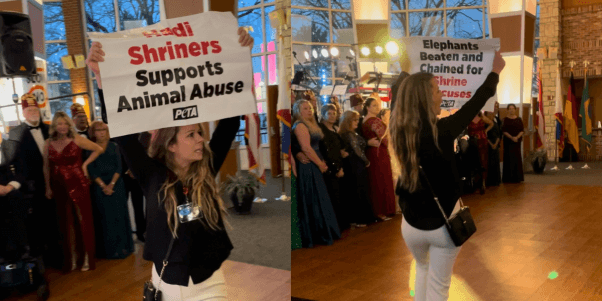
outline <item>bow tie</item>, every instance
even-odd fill
[[[28,125],[30,130],[39,129],[40,129],[40,125],[36,126],[30,126]]]

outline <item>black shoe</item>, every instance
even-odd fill
[[[142,234],[136,233],[136,236],[138,240],[144,243],[145,241],[144,235]]]

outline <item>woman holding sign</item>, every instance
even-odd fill
[[[392,113],[390,131],[395,153],[402,167],[396,191],[399,196],[399,200],[403,215],[402,224],[402,234],[405,242],[416,261],[415,301],[447,300],[454,262],[460,250],[453,242],[444,224],[445,220],[439,208],[419,171],[421,166],[448,217],[459,205],[459,199],[461,194],[460,181],[454,155],[454,140],[469,124],[484,106],[487,100],[495,94],[500,73],[506,64],[500,54],[496,52],[492,72],[470,100],[455,114],[441,119],[436,119],[441,110],[442,95],[437,82],[430,73],[416,73],[404,80],[398,91],[396,103]]]
[[[148,154],[137,138],[138,134],[134,134],[116,138],[130,170],[141,186],[147,201],[147,234],[143,257],[147,260],[153,261],[152,282],[155,288],[162,292],[163,300],[210,300],[227,298],[223,272],[219,269],[229,255],[233,247],[224,227],[224,219],[225,209],[220,196],[215,176],[224,161],[240,125],[240,116],[221,120],[214,131],[210,143],[205,140],[206,134],[200,124],[158,129],[152,139]],[[102,115],[105,123],[107,122],[99,67],[98,62],[104,61],[104,52],[100,43],[94,42],[88,55],[87,64],[95,74],[98,82],[100,99],[103,109]],[[244,47],[252,47],[254,40],[242,27],[238,31],[240,45]],[[169,249],[171,251],[165,269],[163,262]]]

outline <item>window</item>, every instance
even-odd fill
[[[266,110],[267,106],[267,85],[278,85],[277,60],[277,31],[273,29],[270,22],[269,13],[275,10],[275,0],[238,0],[238,20],[239,26],[245,27],[249,27],[249,33],[254,39],[254,45],[251,52],[252,57],[253,83],[257,102],[260,121],[261,141],[262,145],[268,143],[267,122]],[[246,126],[243,120],[241,126],[235,140],[241,142],[241,145],[245,145],[244,132]]]
[[[61,58],[68,55],[66,39],[66,33],[63,13],[62,2],[58,1],[44,1],[44,14],[46,49],[47,65],[47,78],[48,96],[50,99],[64,95],[68,95],[72,94],[70,77],[70,71],[63,68]],[[63,111],[71,117],[70,107],[73,102],[71,98],[62,98],[50,101],[51,113],[53,114],[58,111]]]
[[[107,33],[147,26],[156,23],[160,21],[160,15],[159,0],[84,0],[84,15],[86,32],[96,32]],[[91,86],[93,90],[91,103],[95,103],[95,112],[96,116],[100,116],[100,102],[98,96],[98,89],[96,80],[94,79],[94,75],[90,72]],[[88,50],[91,42],[88,38],[87,42]]]
[[[538,97],[539,89],[537,80],[538,72],[538,64],[539,60],[537,56],[535,54],[533,62],[533,70],[532,93],[532,97]],[[539,36],[540,11],[539,0],[537,3],[536,16],[535,27],[534,50],[535,53],[539,47],[540,43]]]
[[[355,40],[354,36],[351,0],[292,0],[291,20],[292,32],[292,46],[295,55],[293,73],[306,72],[306,80],[303,84],[315,91],[320,91],[321,87],[342,83],[344,79],[354,68],[350,66],[355,55],[351,47]],[[320,100],[324,103],[327,97],[325,94]]]

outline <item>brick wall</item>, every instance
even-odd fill
[[[570,62],[575,60],[574,73],[575,78],[584,78],[584,68],[583,61],[587,60],[596,64],[588,66],[588,76],[597,76],[602,75],[602,67],[599,63],[602,59],[602,40],[600,39],[602,34],[602,4],[596,4],[562,10],[562,46],[564,50],[562,55],[563,67],[563,76],[568,78],[570,75]]]
[[[561,0],[539,0],[540,10],[540,32],[539,36],[541,48],[557,47],[558,51],[558,58],[554,57],[539,60],[542,74],[543,95],[543,99],[547,138],[548,144],[548,154],[550,158],[555,158],[555,120],[554,116],[556,100],[555,98],[556,90],[557,63],[563,54],[564,49],[562,44],[561,21]],[[563,90],[563,95],[566,95],[566,90]]]
[[[87,55],[85,48],[85,42],[84,29],[82,17],[82,9],[81,0],[62,0],[68,51],[68,54],[72,55],[81,54]],[[87,68],[70,69],[71,86],[73,94],[79,93],[88,92],[88,79]],[[90,118],[90,107],[88,101],[88,97],[84,95],[86,102],[85,109],[88,117]]]

